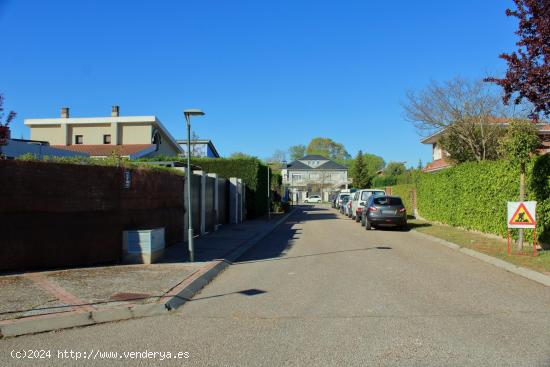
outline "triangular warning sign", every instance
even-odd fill
[[[535,225],[535,221],[525,206],[524,203],[520,203],[520,204],[515,212],[512,216],[510,220],[509,224],[514,225],[530,224]]]

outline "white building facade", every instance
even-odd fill
[[[308,197],[312,195],[321,195],[323,201],[328,201],[330,193],[346,188],[350,182],[348,178],[348,169],[345,167],[320,155],[307,155],[289,164],[282,169],[283,185],[288,192],[293,202],[302,202]]]

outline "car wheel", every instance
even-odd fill
[[[357,214],[355,217],[355,222],[359,222],[360,220],[360,219]]]
[[[369,221],[367,220],[366,219],[365,225],[365,229],[367,230],[371,230],[372,228],[372,227]]]
[[[365,222],[364,217],[361,217],[361,226],[365,226]]]

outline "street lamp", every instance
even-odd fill
[[[193,237],[192,214],[191,184],[192,173],[190,160],[191,150],[191,129],[190,120],[191,116],[203,116],[205,113],[198,109],[188,109],[184,111],[184,115],[186,120],[187,132],[187,170],[186,174],[187,188],[188,232],[188,240],[189,258],[190,262],[194,262],[194,248]]]

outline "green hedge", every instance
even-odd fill
[[[427,173],[420,175],[417,181],[417,203],[419,214],[426,219],[442,222],[447,224],[494,234],[505,237],[507,229],[506,219],[506,201],[517,201],[519,197],[519,168],[512,166],[508,161],[486,161],[479,163],[474,162],[460,164],[454,167],[434,173]],[[550,155],[544,155],[533,159],[528,166],[526,181],[527,191],[527,200],[534,200],[538,201],[537,210],[537,228],[538,240],[546,243],[550,242]],[[532,242],[532,230],[526,230],[526,238]],[[513,230],[511,234],[516,235],[517,230]]]
[[[233,177],[237,177],[242,179],[246,186],[246,198],[247,218],[254,218],[267,214],[267,166],[263,164],[256,158],[193,158],[191,163],[201,167],[205,171],[209,173],[216,173],[222,177],[228,178]],[[183,157],[178,160],[185,160]]]
[[[392,195],[399,196],[402,198],[405,207],[408,215],[414,215],[413,199],[413,195],[414,185],[412,184],[403,184],[401,185],[397,185],[392,187]]]

